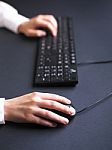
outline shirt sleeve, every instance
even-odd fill
[[[24,22],[28,21],[29,19],[19,14],[17,10],[8,4],[4,2],[0,1],[0,27],[4,27],[16,33],[18,33],[18,26]]]
[[[0,124],[5,124],[4,113],[4,104],[5,98],[0,98]]]

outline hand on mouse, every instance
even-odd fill
[[[35,17],[30,19],[30,20],[23,23],[18,27],[18,32],[21,33],[22,33],[29,37],[37,37],[35,36],[40,37],[45,36],[46,34],[45,30],[41,30],[38,28],[42,28],[40,27],[48,29],[52,34],[54,36],[58,35],[57,34],[57,22],[55,18],[53,17],[55,16],[49,15],[39,15]]]
[[[58,115],[51,111],[49,110],[57,110],[70,115],[75,115],[75,109],[69,107],[65,105],[71,103],[71,101],[64,97],[54,94],[46,93],[34,92],[29,94],[28,94],[15,98],[7,100],[5,102],[4,106],[5,120],[8,121],[16,122],[21,123],[33,123],[45,126],[52,127],[56,127],[58,123],[64,124],[65,125],[69,123],[69,121],[68,119]]]

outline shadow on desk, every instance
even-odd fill
[[[67,127],[63,125],[58,125],[56,128],[46,127],[39,125],[27,123],[18,123],[8,122],[4,125],[0,125],[0,129],[4,127],[12,128],[17,130],[18,128],[18,130],[21,129],[26,130],[24,129],[29,130],[27,129],[32,130],[36,130],[34,129],[39,130],[37,129],[42,130],[40,129],[44,130],[55,129],[59,128],[57,129],[62,129]]]

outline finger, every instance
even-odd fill
[[[41,37],[46,35],[46,32],[41,30],[37,30],[36,29],[32,30],[29,30],[27,34],[27,36],[32,37]]]
[[[60,116],[59,115],[54,113],[54,112],[40,108],[36,109],[35,110],[35,115],[38,116],[39,116],[48,120],[48,119],[54,121],[52,122],[62,123],[60,124],[65,124],[65,125],[69,123],[69,120],[67,118]]]
[[[41,100],[39,104],[38,102],[39,106],[39,107],[44,108],[52,109],[57,110],[64,113],[71,115],[75,115],[76,112],[74,108],[73,107],[69,107],[58,102],[50,100]]]
[[[37,92],[37,96],[39,96],[43,99],[46,100],[47,99],[55,101],[66,104],[71,104],[71,101],[68,99],[62,96],[56,94],[46,93]]]
[[[43,19],[39,19],[38,21],[37,19],[36,25],[37,23],[37,27],[41,27],[46,28],[49,30],[50,30],[50,32],[54,35],[52,36],[56,36],[57,32],[56,28],[52,25],[52,23]]]
[[[53,26],[57,29],[58,24],[57,23],[56,18],[55,20],[54,16],[50,15],[44,15],[43,18],[45,20],[52,23]]]
[[[38,124],[43,126],[52,127],[56,127],[57,125],[57,124],[51,121],[46,120],[46,119],[35,116],[32,116],[32,119],[29,121],[32,123]]]

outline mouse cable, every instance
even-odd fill
[[[96,101],[96,102],[89,105],[85,107],[80,110],[76,111],[77,114],[78,112],[78,114],[82,112],[86,111],[95,107],[102,102],[106,100],[111,97],[112,97],[112,92],[109,93],[104,97]],[[107,64],[112,63],[112,60],[106,60],[102,61],[91,61],[81,62],[77,63],[77,66],[82,66],[96,64]]]
[[[96,101],[96,102],[89,105],[85,107],[80,110],[76,111],[76,114],[79,113],[86,111],[95,107],[102,102],[106,100],[111,97],[112,97],[112,91],[109,93],[104,97]]]
[[[82,66],[95,64],[107,64],[112,63],[112,60],[106,60],[102,61],[91,61],[81,62],[77,63],[77,66]]]

